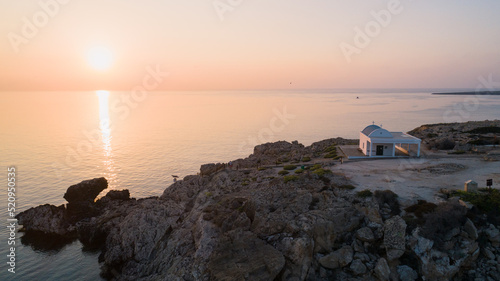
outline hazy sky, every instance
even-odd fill
[[[156,90],[288,89],[293,88],[475,88],[479,77],[492,77],[500,82],[500,0],[395,1],[273,0],[40,0],[0,0],[0,90],[127,90],[141,83],[148,74],[147,67],[171,73]],[[87,53],[95,47],[106,48],[112,57],[110,67],[97,70]]]

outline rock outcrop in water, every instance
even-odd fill
[[[278,161],[299,161],[304,157],[321,157],[325,150],[340,140],[332,139],[304,147],[297,143],[280,142],[258,146],[249,158],[237,160],[238,169],[214,165],[204,166],[200,175],[188,176],[167,188],[161,196],[136,200],[130,199],[128,191],[112,191],[96,202],[89,196],[75,196],[84,199],[90,212],[75,221],[68,208],[45,205],[31,209],[18,215],[19,221],[26,229],[61,235],[77,235],[85,245],[99,246],[102,250],[100,261],[103,277],[120,280],[419,280],[459,280],[479,278],[497,280],[500,274],[500,233],[498,227],[480,220],[466,220],[464,207],[453,201],[441,209],[460,214],[452,217],[447,225],[437,225],[438,229],[421,222],[409,212],[400,211],[396,196],[389,193],[382,197],[359,197],[345,186],[349,180],[324,168],[333,163],[317,158],[324,166],[298,162],[296,166],[306,165],[304,170],[297,168],[289,175],[279,175],[280,167],[274,167]],[[70,204],[82,201],[70,196]],[[443,213],[436,213],[434,218],[438,220]],[[89,187],[82,194],[94,189]]]

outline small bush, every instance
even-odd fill
[[[307,157],[303,157],[302,160],[302,162],[307,162],[311,161],[311,158],[306,156]]]
[[[406,208],[405,209],[406,212],[410,212],[415,214],[418,218],[423,218],[425,214],[427,214],[431,213],[436,209],[437,205],[433,203],[428,202],[424,200],[418,200],[418,203],[413,205]]]
[[[282,168],[285,170],[293,170],[297,168],[297,166],[293,165],[286,165]]]
[[[291,181],[295,181],[299,179],[299,177],[295,175],[286,175],[288,176],[284,176],[284,182],[286,183]]]
[[[296,175],[297,174],[300,174],[304,172],[304,170],[300,169],[299,169],[295,170]]]
[[[377,190],[376,192],[375,190],[374,196],[379,204],[380,205],[388,204],[391,210],[391,214],[394,215],[399,215],[401,211],[399,203],[397,199],[398,195],[393,192],[389,190],[385,190],[381,191]]]
[[[313,173],[319,176],[324,176],[324,175],[332,172],[330,170],[319,168],[321,169],[317,169],[313,171]]]
[[[285,170],[282,170],[277,173],[280,175],[285,175],[289,174],[289,172]]]
[[[261,171],[263,171],[269,169],[266,167],[260,167],[256,170]]]
[[[335,152],[331,152],[327,154],[323,157],[326,158],[333,158],[337,157],[337,153]]]
[[[322,165],[320,164],[316,164],[314,165],[309,169],[313,171],[318,169],[322,168]]]
[[[324,150],[324,152],[336,152],[336,144],[332,144],[334,145],[331,145]]]
[[[420,225],[422,225],[425,221],[426,220],[415,218],[414,216],[408,215],[406,215],[402,217],[406,224],[407,224],[406,233],[407,235],[411,235],[414,229],[415,229]]]
[[[456,191],[452,194],[459,196],[463,200],[469,202],[477,207],[481,211],[485,213],[497,210],[500,210],[500,190],[495,189],[483,188],[485,189],[480,189],[481,193],[475,193],[467,192],[459,190]]]
[[[369,197],[371,197],[373,194],[370,190],[366,189],[365,190],[357,192],[357,196],[360,197],[364,198]]]
[[[444,237],[453,229],[462,226],[465,221],[466,217],[467,209],[463,206],[456,202],[445,202],[437,205],[435,211],[425,216],[426,221],[422,228],[421,235],[426,238],[435,241],[434,245],[440,249],[444,244]]]
[[[345,189],[352,190],[356,188],[356,187],[350,184],[347,184],[339,186],[340,189]]]

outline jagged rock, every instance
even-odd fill
[[[370,261],[370,257],[367,254],[363,253],[355,253],[354,255],[354,259],[358,259],[362,261],[362,262],[366,262]]]
[[[107,197],[112,200],[129,200],[130,198],[130,194],[129,190],[112,190],[108,192],[105,197]]]
[[[483,248],[482,250],[485,257],[490,260],[495,260],[496,256],[487,248]]]
[[[452,229],[444,236],[443,240],[445,241],[449,241],[453,238],[460,234],[461,232],[459,227],[456,227]]]
[[[355,252],[356,253],[363,253],[365,252],[365,248],[364,247],[363,242],[357,239],[355,239],[351,245],[351,246]]]
[[[478,238],[478,234],[477,229],[473,223],[468,217],[464,226],[464,231],[468,234],[471,239],[475,240]]]
[[[419,229],[415,229],[412,234],[414,241],[416,240],[416,242],[413,242],[413,248],[414,252],[418,255],[422,255],[431,250],[434,244],[434,241],[425,238],[421,236],[419,236]]]
[[[389,261],[395,260],[403,255],[405,251],[405,244],[406,224],[404,220],[399,216],[394,216],[386,221],[384,227],[384,244],[386,249],[387,257]]]
[[[361,275],[366,273],[367,269],[366,267],[361,260],[357,259],[351,263],[351,264],[349,268],[353,273],[355,275]]]
[[[429,148],[446,149],[451,149],[467,151],[473,147],[469,142],[481,142],[485,144],[495,144],[495,134],[481,133],[482,132],[474,133],[469,132],[475,129],[489,127],[500,127],[500,120],[487,120],[485,121],[472,121],[461,123],[446,123],[426,125],[421,126],[408,133],[423,140],[423,143],[428,143]]]
[[[336,237],[336,225],[332,222],[321,223],[315,224],[312,230],[312,235],[314,239],[314,252],[329,252],[332,250]]]
[[[341,268],[347,266],[353,259],[353,251],[352,247],[348,246],[345,246],[334,252],[319,259],[319,261],[322,266],[326,268],[332,269]]]
[[[70,234],[74,232],[68,228],[69,226],[66,217],[66,210],[64,205],[57,207],[49,204],[45,204],[37,207],[31,208],[17,215],[16,217],[18,220],[18,224],[23,225],[23,228],[27,231],[38,231],[42,232],[46,234],[55,234],[64,236]]]
[[[371,229],[367,227],[364,227],[359,229],[356,232],[356,238],[364,242],[373,242],[375,239],[374,235]]]
[[[225,169],[225,165],[220,163],[215,164],[213,163],[209,163],[211,164],[207,164],[201,165],[200,170],[200,175],[204,176],[209,175],[215,174],[215,173],[224,169]]]
[[[234,233],[227,240],[220,243],[220,248],[216,250],[208,265],[209,270],[212,274],[215,280],[274,280],[282,269],[285,263],[285,259],[281,253],[258,238],[252,232],[244,232],[242,233]]]
[[[491,243],[500,243],[500,232],[494,225],[490,224],[488,229],[487,229],[484,231],[488,238]]]
[[[356,209],[366,217],[369,221],[370,222],[374,224],[374,226],[381,226],[383,225],[383,221],[378,209],[378,205],[368,205],[356,204]]]
[[[287,237],[282,240],[281,243],[277,244],[276,249],[280,251],[284,255],[286,259],[290,261],[289,266],[287,266],[287,270],[289,273],[286,279],[291,279],[294,277],[302,280],[306,279],[307,274],[310,269],[313,258],[313,245],[314,243],[312,239]]]
[[[399,276],[399,280],[406,281],[413,281],[417,279],[418,277],[418,273],[407,265],[397,266],[397,271]]]
[[[82,181],[78,184],[70,186],[64,195],[64,197],[70,204],[74,203],[85,202],[93,202],[95,198],[99,195],[100,192],[107,188],[108,184],[106,178],[100,177],[102,178],[95,178],[91,180]]]
[[[285,141],[279,141],[277,142],[271,143],[267,143],[255,146],[253,154],[256,157],[270,156],[271,157],[278,157],[285,153],[287,153],[291,152],[295,150],[300,150],[304,148],[305,147],[297,142],[290,143]]]
[[[389,277],[391,272],[386,260],[387,259],[381,258],[377,261],[374,271],[376,277],[380,280],[389,280]]]
[[[412,235],[410,245],[417,257],[419,261],[420,274],[428,280],[451,280],[459,271],[463,267],[467,267],[476,260],[479,255],[479,251],[478,244],[472,240],[462,240],[459,251],[455,250],[447,252],[442,252],[433,248],[433,241],[419,236],[419,229],[417,228]],[[456,239],[464,239],[462,238],[453,238]]]

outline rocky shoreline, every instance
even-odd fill
[[[463,152],[472,151],[481,152],[484,145],[500,145],[500,120],[472,121],[460,123],[448,123],[423,125],[407,133],[423,140],[423,144],[429,149],[434,150],[453,150]]]
[[[106,178],[94,179],[69,187],[64,197],[69,203],[61,206],[44,205],[29,209],[17,216],[25,232],[23,239],[79,239],[85,246],[102,250],[99,259],[103,278],[119,280],[500,280],[500,229],[497,221],[473,208],[469,208],[456,197],[450,197],[448,201],[437,205],[426,202],[419,202],[413,206],[400,206],[397,195],[389,191],[380,191],[365,196],[358,192],[362,187],[354,188],[348,179],[329,170],[330,165],[340,165],[336,157],[336,145],[353,143],[355,141],[338,138],[318,142],[306,147],[296,142],[278,142],[259,145],[248,158],[232,161],[231,166],[220,164],[202,165],[199,175],[188,176],[167,188],[161,196],[141,199],[130,198],[129,191],[111,191],[95,202],[98,193],[107,188]],[[430,134],[423,127],[415,129],[423,134]]]

